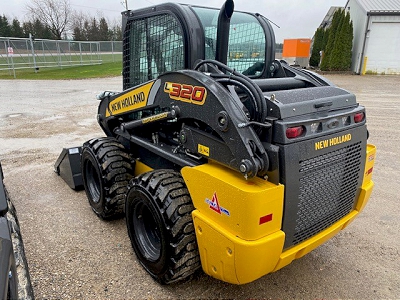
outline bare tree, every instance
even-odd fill
[[[73,33],[73,39],[77,41],[82,41],[87,40],[87,36],[85,24],[90,17],[89,15],[85,14],[81,11],[75,11],[72,17],[71,28],[71,29]]]
[[[42,23],[47,25],[56,39],[62,39],[63,34],[65,34],[71,23],[73,12],[69,0],[30,0],[31,4],[27,5],[27,9],[29,13],[32,18],[40,20]]]

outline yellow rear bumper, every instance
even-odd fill
[[[371,194],[374,184],[371,179],[376,150],[373,145],[368,144],[364,178],[355,209],[347,215],[323,231],[303,242],[285,251],[283,249],[285,234],[276,223],[277,219],[264,227],[258,225],[257,230],[247,229],[253,224],[251,220],[257,218],[255,212],[251,212],[246,220],[234,218],[233,212],[241,212],[241,216],[247,214],[243,207],[236,207],[226,216],[220,213],[215,218],[215,211],[208,209],[207,205],[212,205],[211,201],[205,201],[201,193],[210,194],[210,186],[204,185],[198,190],[192,191],[196,185],[193,181],[201,181],[203,175],[211,181],[221,179],[220,185],[225,184],[227,177],[233,176],[231,172],[215,175],[215,178],[208,178],[210,173],[206,172],[207,168],[215,168],[211,166],[203,166],[195,171],[191,168],[182,172],[186,181],[194,202],[196,210],[192,212],[203,270],[208,274],[218,279],[235,284],[244,284],[255,280],[271,272],[276,271],[289,264],[295,259],[302,257],[332,237],[351,222],[365,206]],[[244,189],[252,196],[239,202],[246,203],[251,207],[252,201],[257,204],[258,195],[271,194],[271,215],[281,217],[282,206],[276,200],[283,191],[279,188],[268,187],[265,191],[257,187],[257,181],[249,186],[243,187],[234,184],[224,187],[227,193],[232,190],[240,196]],[[268,234],[261,237],[261,228],[267,229]],[[231,222],[228,227],[224,221],[224,217]],[[234,225],[238,225],[236,229],[232,229]],[[223,204],[217,203],[219,208]],[[240,228],[243,223],[247,225]],[[228,204],[228,199],[224,199]]]

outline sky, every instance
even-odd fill
[[[235,10],[246,11],[261,14],[279,26],[279,28],[273,25],[277,42],[282,43],[284,39],[312,38],[317,28],[320,24],[331,6],[345,6],[347,0],[234,0]],[[94,16],[104,16],[111,25],[114,22],[120,22],[121,17],[120,12],[125,10],[125,0],[69,0],[73,9]],[[210,7],[221,7],[225,0],[184,0],[180,1],[172,0],[127,0],[128,9],[132,10],[167,2],[174,2],[185,3]],[[30,0],[0,0],[0,15],[5,15],[11,19],[16,18],[21,21],[29,19],[27,15],[26,5],[31,3]]]

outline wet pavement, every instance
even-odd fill
[[[63,147],[80,146],[85,140],[104,135],[96,121],[97,105],[96,94],[103,90],[121,91],[122,81],[121,77],[104,79],[49,81],[0,80],[1,91],[0,102],[0,157],[3,167],[6,185],[17,209],[35,293],[37,299],[291,299],[326,299],[341,298],[364,299],[394,299],[400,297],[400,261],[399,257],[400,239],[400,211],[399,207],[400,175],[400,76],[367,76],[329,75],[329,79],[337,85],[355,93],[359,102],[367,107],[368,128],[370,133],[370,142],[376,144],[378,151],[373,177],[376,185],[370,200],[362,214],[341,233],[311,253],[279,271],[265,276],[249,284],[237,286],[221,282],[201,273],[193,281],[167,286],[162,286],[153,281],[140,266],[132,250],[123,219],[105,222],[96,217],[90,208],[84,192],[71,190],[54,172],[54,164]]]

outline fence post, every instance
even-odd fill
[[[25,39],[25,43],[27,54],[29,51],[29,43],[28,45],[29,38],[27,39]],[[31,63],[31,59],[30,55],[26,56],[28,57],[28,64],[30,68]]]
[[[70,60],[69,63],[71,66],[72,62],[71,49],[71,43],[72,42],[68,41],[68,45],[69,57]]]
[[[46,63],[46,57],[44,47],[44,41],[43,40],[41,41],[42,45],[42,50],[44,63]]]
[[[99,42],[97,42],[97,46],[98,56],[97,54],[98,59],[102,65],[101,47],[101,43]]]
[[[31,48],[32,55],[34,66],[34,70],[36,74],[38,69],[39,68],[37,68],[35,55],[33,42],[33,38],[31,33],[29,33],[29,37]]]
[[[60,68],[61,70],[62,68],[62,62],[61,53],[59,41],[56,42],[57,50],[58,64]]]
[[[79,46],[80,56],[80,63],[82,66],[82,53],[81,42],[78,42]]]
[[[15,69],[13,58],[13,54],[9,54],[9,52],[8,48],[11,47],[9,38],[6,45],[6,42],[4,43],[6,52],[7,54],[7,62],[8,66],[10,64],[9,59],[11,60],[11,67],[13,71],[14,78],[16,78],[16,74]],[[10,69],[10,65],[9,68],[9,75],[11,75]],[[8,47],[7,45],[8,43]]]
[[[112,57],[113,62],[115,62],[114,51],[114,42],[112,39],[111,43]]]

